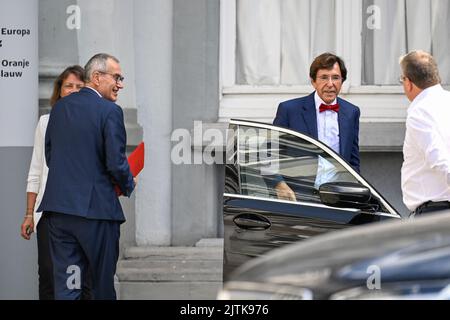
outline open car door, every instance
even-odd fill
[[[401,219],[400,214],[361,176],[344,160],[330,148],[317,140],[299,132],[267,124],[238,120],[231,120],[225,179],[225,187],[223,197],[224,241],[224,281],[231,271],[253,257],[259,256],[270,250],[287,244],[331,231],[387,219]],[[286,183],[295,193],[295,200],[279,199],[275,187],[280,182]]]

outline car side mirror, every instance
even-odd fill
[[[319,195],[322,203],[326,205],[335,207],[354,208],[363,208],[367,207],[371,198],[371,194],[370,189],[358,183],[346,182],[331,182],[322,184],[319,188]]]

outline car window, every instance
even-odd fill
[[[271,198],[277,198],[275,187],[280,181],[285,181],[295,193],[297,201],[320,203],[318,191],[321,184],[328,182],[358,182],[352,174],[333,157],[320,147],[306,140],[288,133],[270,129],[240,125],[238,129],[238,149],[237,160],[239,168],[240,188],[240,193],[244,195]]]

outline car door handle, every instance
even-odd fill
[[[233,219],[233,222],[239,227],[244,229],[257,230],[263,230],[268,229],[271,225],[270,221],[266,218],[259,215],[253,214],[244,214],[238,216]]]

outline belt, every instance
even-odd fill
[[[429,212],[441,210],[450,209],[450,201],[440,201],[436,202],[428,201],[418,206],[413,212],[415,214],[421,214]]]

